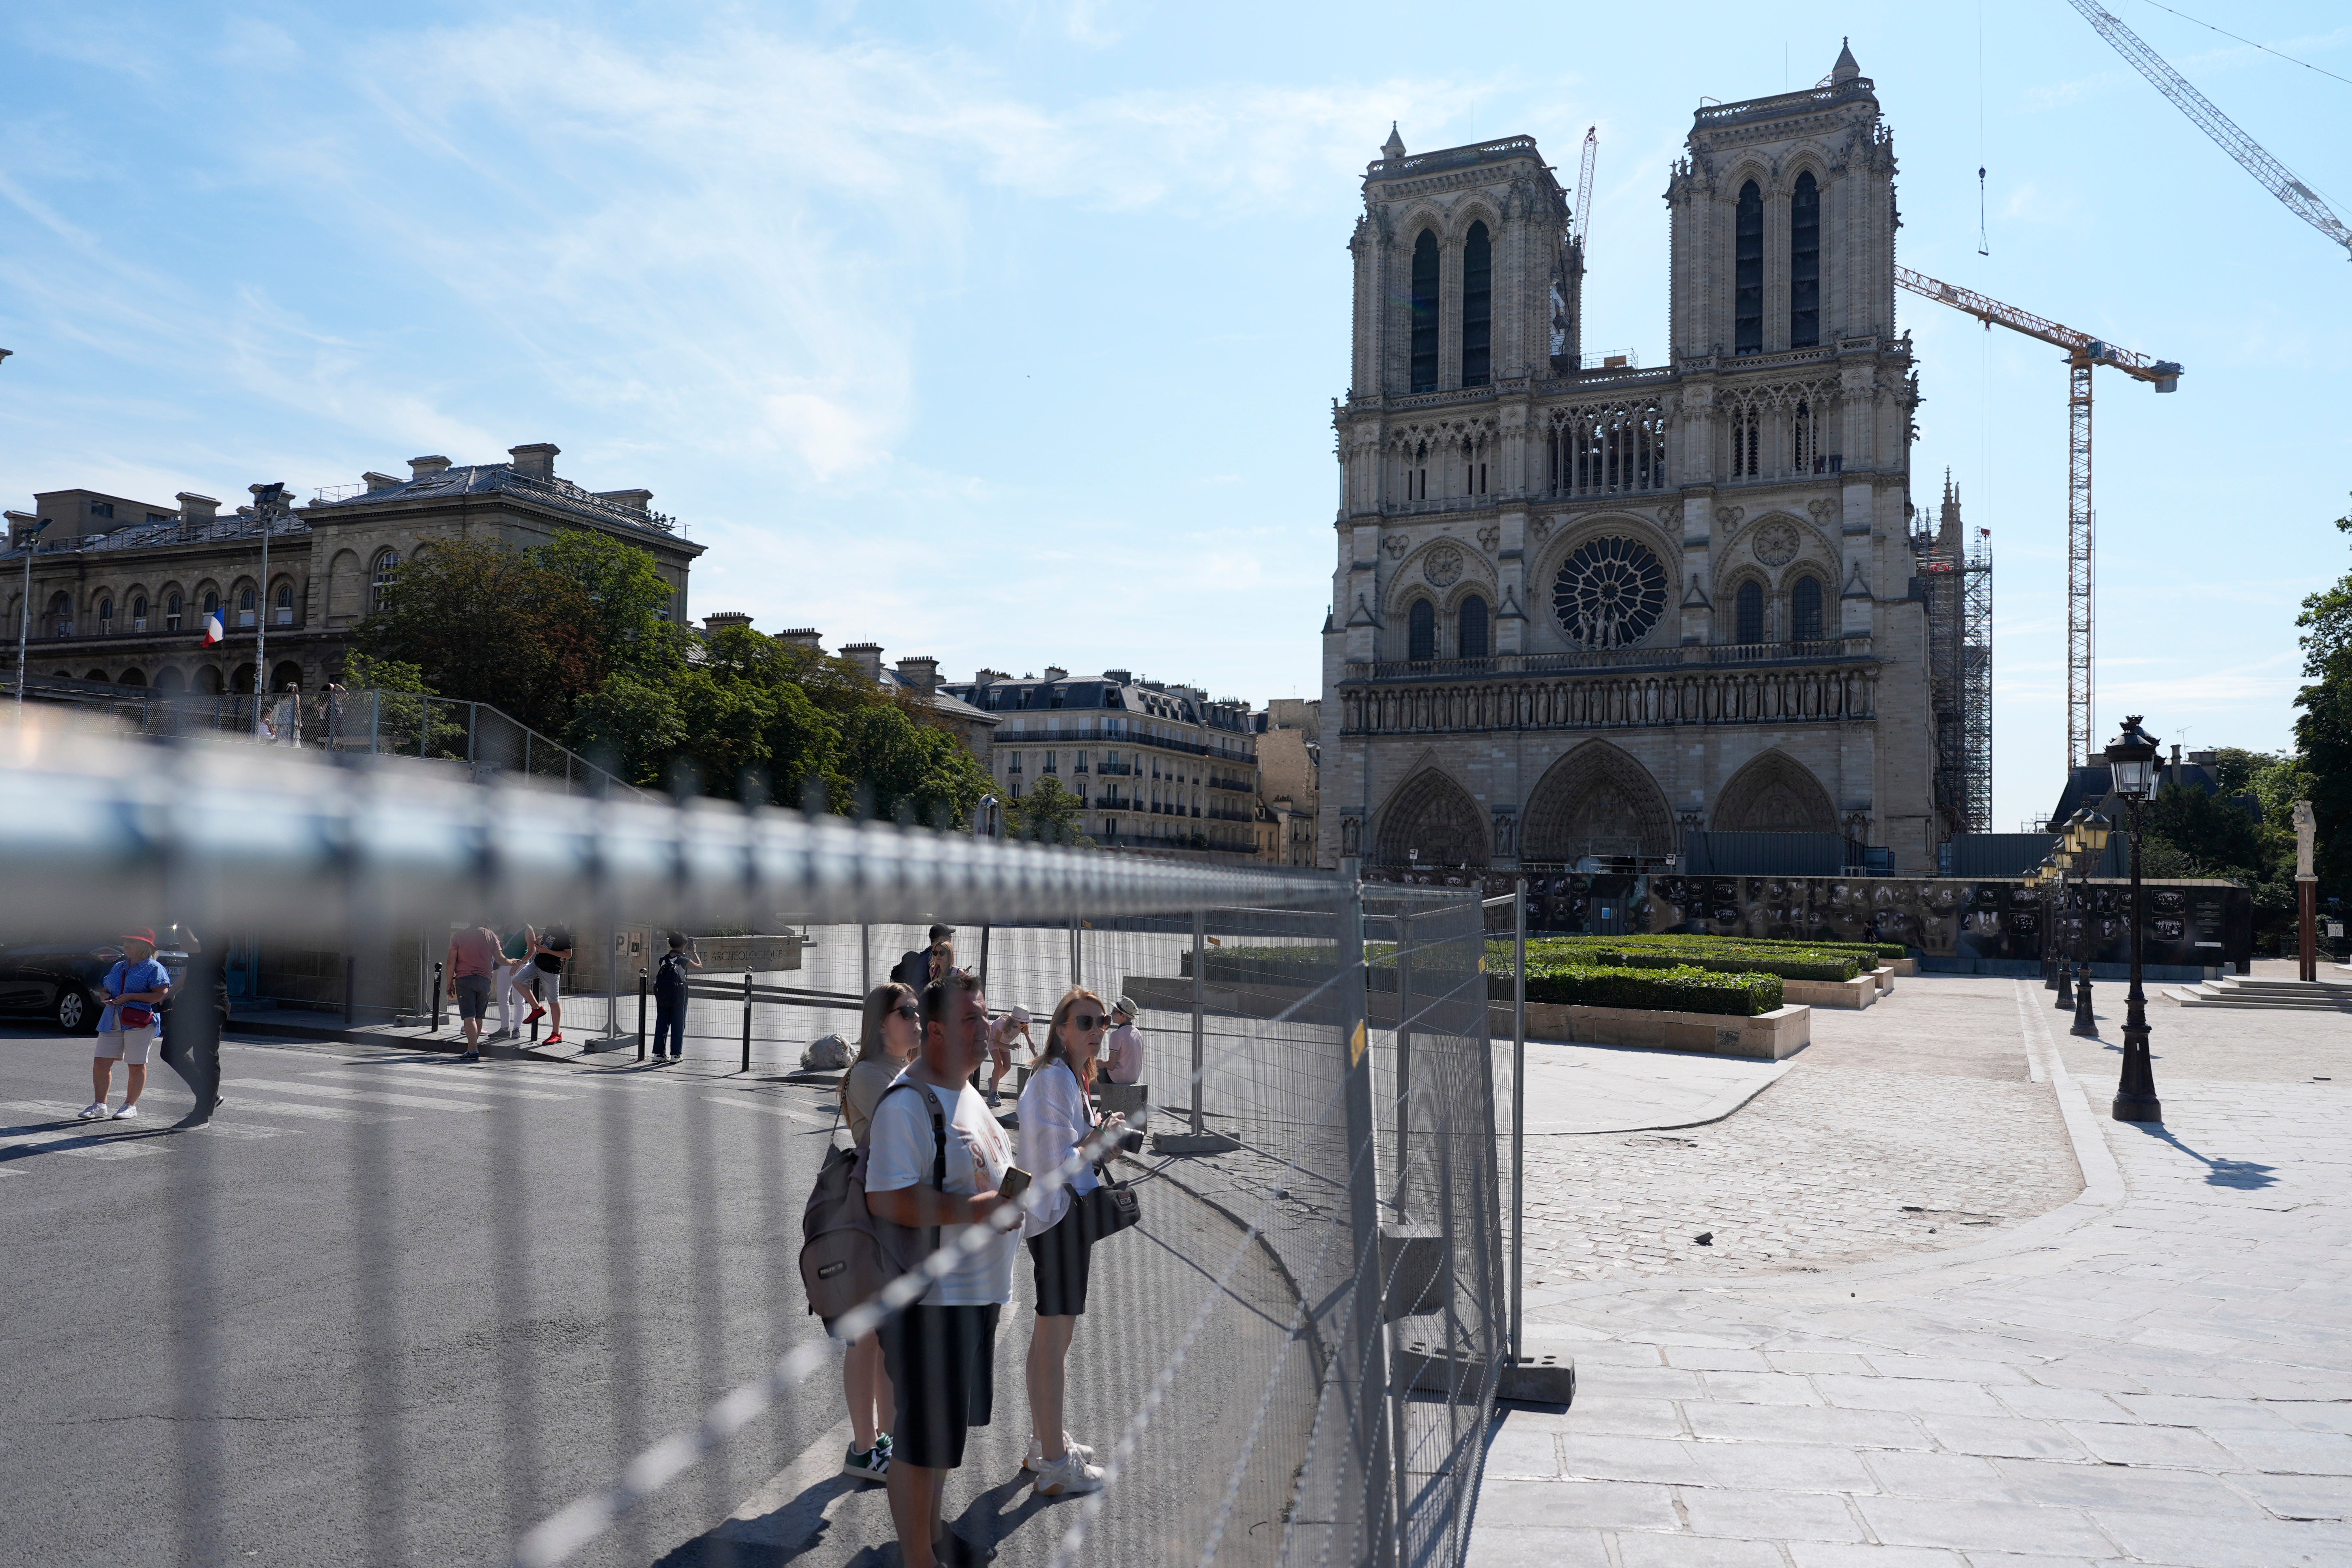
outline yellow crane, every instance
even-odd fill
[[[2068,625],[2067,769],[2088,762],[2097,742],[2093,714],[2094,602],[2092,474],[2093,370],[2101,364],[2153,385],[2159,394],[2175,392],[2183,368],[2177,363],[2155,360],[1971,290],[1897,266],[1895,279],[1903,288],[1977,318],[1989,328],[1997,324],[2065,350],[2069,370]]]

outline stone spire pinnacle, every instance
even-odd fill
[[[1856,79],[1861,75],[1860,68],[1850,48],[1850,39],[1843,38],[1841,52],[1831,72],[1831,81],[1832,85],[1842,85]]]
[[[1962,547],[1963,531],[1961,521],[1961,505],[1959,492],[1948,466],[1939,518],[1937,545],[1940,550],[1958,552]]]
[[[1391,135],[1381,148],[1384,158],[1391,161],[1402,158],[1405,155],[1406,149],[1402,142],[1397,128],[1396,122],[1392,121]]]

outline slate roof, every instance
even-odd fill
[[[522,473],[512,463],[454,465],[440,472],[334,499],[321,499],[303,510],[314,513],[406,500],[446,500],[467,496],[506,494],[603,521],[664,536],[685,548],[699,551],[701,547],[677,537],[673,518],[586,489],[562,478],[544,479]]]

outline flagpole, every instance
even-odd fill
[[[252,737],[257,743],[262,738],[263,724],[262,709],[267,685],[266,637],[270,605],[268,569],[268,552],[271,515],[281,500],[285,488],[282,482],[255,485],[248,487],[255,497],[255,510],[261,528],[260,574],[257,626],[257,647]]]

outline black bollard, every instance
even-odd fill
[[[443,1026],[444,963],[436,962],[432,1002],[432,1032],[437,1036]]]
[[[647,990],[647,977],[646,970],[641,968],[637,982],[637,1023],[636,1031],[637,1060],[646,1060],[646,1026]]]
[[[743,1008],[741,1065],[742,1074],[749,1075],[751,1066],[752,985],[752,973],[747,970],[743,978]]]

